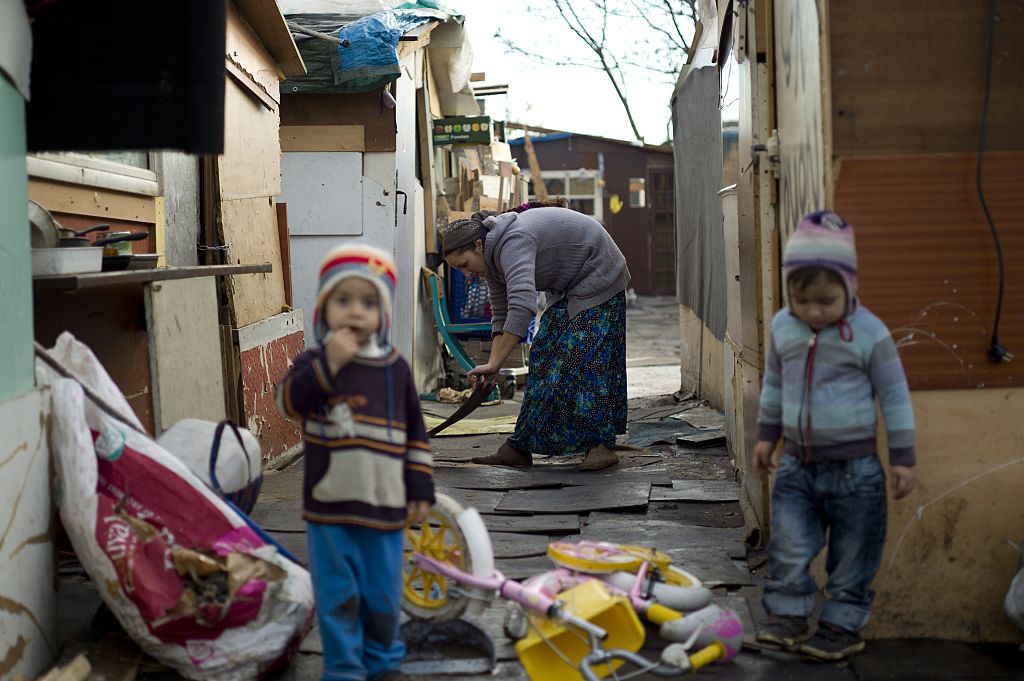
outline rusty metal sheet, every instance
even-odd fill
[[[508,492],[496,507],[498,511],[513,512],[558,513],[577,512],[612,508],[629,508],[647,505],[652,485],[648,482],[598,484],[558,489],[516,490]]]
[[[508,558],[520,558],[546,555],[547,548],[549,540],[546,536],[533,534],[524,534],[508,532],[500,532],[490,531],[489,534],[495,559]]]
[[[739,483],[729,480],[672,480],[672,489],[656,488],[652,490],[650,501],[685,501],[708,502],[734,502],[739,500]]]
[[[580,528],[579,516],[573,514],[559,515],[547,514],[527,515],[494,515],[482,514],[483,519],[490,532],[503,531],[521,533],[565,534],[578,532]]]

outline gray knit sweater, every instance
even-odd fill
[[[487,231],[484,254],[490,273],[488,279],[494,333],[505,332],[524,337],[536,312],[536,291],[548,292],[548,306],[564,297],[568,299],[568,312],[570,316],[605,302],[628,286],[630,279],[624,256],[602,225],[590,217],[569,209],[546,207],[531,209],[522,213],[506,213],[487,218],[483,223]]]

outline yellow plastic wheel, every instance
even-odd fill
[[[439,622],[458,618],[466,609],[469,599],[453,591],[454,583],[446,577],[432,573],[417,566],[413,558],[413,553],[420,553],[441,562],[446,563],[468,573],[472,571],[470,555],[463,535],[455,519],[463,508],[447,495],[437,494],[436,503],[425,523],[407,525],[404,531],[403,553],[404,559],[402,608],[409,616],[419,620]]]

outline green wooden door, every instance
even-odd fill
[[[33,361],[33,317],[30,242],[27,207],[26,134],[25,129],[25,100],[8,79],[0,73],[0,401],[25,393],[34,386]]]

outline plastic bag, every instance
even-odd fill
[[[56,474],[55,498],[63,524],[79,559],[105,602],[129,635],[147,653],[189,679],[254,679],[287,660],[312,625],[313,599],[309,573],[262,540],[248,524],[178,460],[149,437],[125,399],[89,348],[64,332],[49,354],[110,406],[120,419],[110,415],[87,397],[77,381],[65,378],[37,359],[37,384],[51,388],[52,412],[50,435]]]
[[[187,418],[177,422],[157,438],[157,443],[180,460],[209,487],[222,493],[244,512],[249,513],[254,506],[262,480],[261,458],[259,441],[248,429],[236,427],[229,421],[215,422],[191,418]]]

